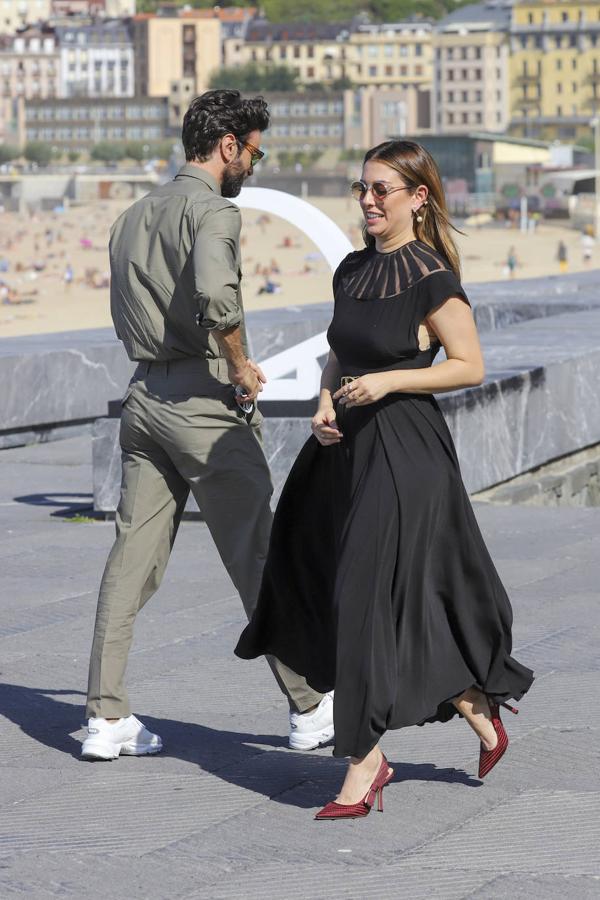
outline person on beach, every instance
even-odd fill
[[[322,376],[318,409],[312,421],[312,434],[294,464],[278,504],[257,607],[235,650],[242,659],[273,653],[320,691],[334,690],[335,756],[351,758],[339,796],[317,813],[317,820],[366,816],[394,774],[378,745],[386,730],[450,719],[460,713],[480,741],[479,776],[485,777],[506,751],[508,740],[498,708],[523,695],[531,685],[534,674],[511,656],[512,607],[485,545],[464,486],[453,441],[433,394],[482,384],[484,365],[470,303],[460,281],[459,257],[452,237],[441,180],[435,161],[421,145],[394,139],[367,151],[360,180],[351,186],[364,218],[365,249],[347,255],[333,278],[334,314],[328,333],[330,352]],[[442,346],[446,360],[431,366]]]
[[[159,752],[163,742],[132,714],[123,682],[136,616],[161,583],[189,493],[193,494],[249,617],[256,603],[271,525],[270,499],[272,491],[269,469],[260,442],[260,416],[254,403],[266,380],[259,366],[248,358],[240,283],[240,211],[228,198],[236,197],[261,156],[261,138],[270,121],[264,98],[243,99],[237,90],[211,90],[193,100],[184,118],[182,140],[187,161],[175,178],[135,202],[113,224],[110,241],[111,309],[116,332],[137,367],[122,403],[120,438],[122,453],[122,491],[116,517],[116,539],[109,556],[100,588],[89,672],[87,707],[88,733],[81,748],[84,759],[101,760]],[[269,665],[290,704],[290,747],[309,750],[332,738],[332,696],[310,688],[304,679],[274,658]]]

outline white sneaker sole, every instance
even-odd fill
[[[122,743],[113,743],[91,739],[87,739],[82,743],[81,758],[91,760],[111,761],[118,758],[121,755],[131,755],[135,756],[148,755],[152,755],[158,753],[162,750],[162,742],[155,744],[139,744],[134,741]]]
[[[334,728],[332,724],[330,727],[318,732],[301,733],[293,732],[289,734],[289,748],[296,750],[311,750],[316,749],[326,744],[332,740],[334,736]]]

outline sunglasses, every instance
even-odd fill
[[[353,198],[357,200],[362,200],[370,188],[375,199],[379,200],[383,200],[390,194],[397,191],[408,190],[414,189],[410,185],[399,187],[390,187],[386,182],[380,181],[374,181],[371,185],[367,185],[364,181],[360,180],[351,183],[350,190]]]
[[[246,141],[239,141],[239,143],[243,148],[247,149],[251,156],[251,165],[253,166],[265,157],[265,152],[256,147],[250,143]]]

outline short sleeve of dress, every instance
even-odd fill
[[[435,271],[423,278],[419,284],[419,312],[422,319],[429,315],[432,311],[450,297],[457,296],[461,298],[470,306],[470,302],[457,276],[450,270],[443,269]]]

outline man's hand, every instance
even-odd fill
[[[266,380],[265,376],[257,365],[252,361],[248,360],[244,360],[243,364],[239,366],[228,365],[228,374],[230,382],[235,386],[239,385],[244,389],[244,393],[237,396],[236,399],[239,403],[249,402],[254,402],[259,394],[263,389],[263,384]]]

